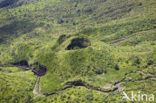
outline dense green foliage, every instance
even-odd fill
[[[122,90],[118,90],[111,92],[101,92],[97,90],[111,90],[115,87],[115,83],[124,80],[120,87],[126,92],[134,91],[141,91],[147,94],[152,93],[156,95],[155,89],[156,85],[155,79],[145,79],[151,77],[156,78],[156,16],[155,12],[156,0],[13,0],[10,2],[6,0],[0,0],[0,69],[0,102],[5,103],[82,103],[108,103],[130,102],[122,99]],[[47,67],[47,71],[46,75],[42,76],[39,84],[42,92],[40,96],[33,92],[36,87],[35,85],[37,78],[31,71],[26,71],[22,68],[17,68],[11,64],[17,62],[25,60],[31,65],[37,62],[46,67]],[[85,48],[76,47],[71,50],[66,49],[74,38],[87,38],[92,43]],[[85,82],[89,88],[82,86],[75,86],[61,91],[61,88],[66,87],[68,82],[75,81],[81,81],[81,80]],[[57,92],[56,94],[45,97],[42,93],[52,93]]]

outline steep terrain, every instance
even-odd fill
[[[82,103],[99,103],[130,102],[127,100],[123,100],[122,97],[123,96],[122,91],[126,91],[129,95],[131,91],[137,92],[140,91],[144,94],[154,94],[156,97],[156,79],[156,13],[156,0],[0,0],[0,79],[0,95],[2,103]]]

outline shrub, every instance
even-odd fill
[[[119,64],[115,64],[115,70],[119,70],[120,69],[118,65]]]
[[[140,64],[140,60],[137,56],[134,58],[133,65]]]

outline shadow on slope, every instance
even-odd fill
[[[19,1],[17,0],[0,0],[0,8],[2,8],[10,6],[16,3],[17,2]]]
[[[1,27],[0,28],[0,38],[1,42],[5,42],[8,38],[10,40],[14,38],[15,36],[16,38],[20,35],[17,34],[21,33],[19,34],[25,34],[32,31],[34,29],[40,25],[38,25],[36,24],[27,20],[28,21],[17,21],[13,22],[10,24],[5,25]]]

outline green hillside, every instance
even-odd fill
[[[123,91],[129,94],[133,91],[138,94],[139,90],[143,94],[152,94],[156,96],[156,14],[156,0],[0,0],[0,86],[0,103],[132,103],[128,100],[122,99]],[[142,101],[139,103],[153,103],[155,102]]]

